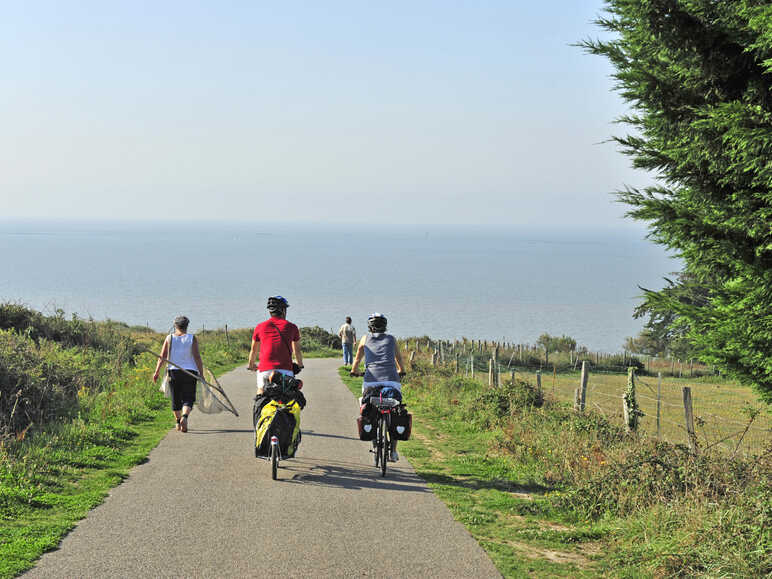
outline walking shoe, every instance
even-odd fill
[[[188,415],[184,414],[183,414],[180,421],[180,427],[182,432],[185,433],[188,431]]]
[[[396,462],[399,460],[399,456],[396,450],[391,450],[389,457],[389,461],[392,462]]]

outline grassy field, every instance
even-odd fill
[[[484,548],[505,577],[602,576],[639,577],[680,576],[764,576],[772,571],[772,494],[769,457],[753,460],[709,451],[695,458],[684,448],[626,433],[614,419],[592,411],[577,415],[558,395],[558,378],[553,398],[549,382],[543,384],[547,396],[543,401],[533,386],[518,380],[494,390],[447,369],[435,369],[418,360],[404,385],[405,400],[414,416],[414,439],[400,445],[401,452]],[[342,369],[341,376],[355,395],[361,390],[361,379],[351,379]]]
[[[674,443],[687,444],[682,388],[686,386],[691,388],[697,438],[701,447],[716,447],[729,452],[739,451],[748,454],[757,454],[764,451],[772,440],[772,413],[767,405],[760,402],[757,395],[749,388],[711,376],[698,379],[663,378],[660,387],[660,437]],[[622,425],[622,395],[628,379],[624,374],[589,374],[586,405]],[[637,400],[642,412],[639,428],[651,436],[657,434],[657,400],[658,378],[648,377],[636,377]],[[547,373],[542,376],[542,388],[560,400],[573,403],[575,389],[580,385],[580,372],[555,374]],[[533,373],[515,373],[519,377],[534,381]]]

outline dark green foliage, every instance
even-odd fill
[[[617,88],[635,112],[621,120],[631,126],[635,133],[617,139],[636,167],[654,172],[661,184],[642,190],[628,189],[618,195],[620,201],[631,206],[629,216],[649,223],[652,239],[676,251],[684,263],[690,284],[695,283],[705,291],[696,301],[682,299],[687,288],[680,282],[660,292],[645,291],[646,307],[655,312],[671,312],[702,360],[723,368],[743,382],[754,385],[765,398],[772,400],[772,175],[772,7],[768,0],[607,0],[609,16],[597,22],[616,36],[610,41],[587,41],[582,44],[592,53],[607,56],[616,69]]]
[[[112,321],[96,322],[92,320],[84,320],[74,315],[69,320],[64,317],[64,311],[60,309],[52,316],[47,316],[39,312],[18,304],[2,303],[0,307],[0,329],[13,330],[26,335],[37,341],[44,339],[59,343],[64,347],[87,347],[118,354],[124,360],[132,362],[140,350],[126,334],[130,327],[123,323]],[[146,332],[147,328],[141,327],[142,332]]]
[[[317,326],[312,327],[305,327],[301,328],[301,347],[304,351],[327,350],[331,349],[340,350],[342,346],[340,337],[325,330]]]
[[[96,351],[63,348],[55,342],[43,340],[39,343],[28,337],[9,330],[0,330],[0,436],[12,432],[21,432],[31,424],[44,425],[49,422],[70,416],[78,410],[78,392],[81,388],[100,391],[108,386],[114,377],[115,363],[108,354]]]
[[[636,339],[628,338],[626,350],[647,355],[664,355],[682,359],[699,357],[700,352],[696,351],[688,337],[690,326],[689,319],[679,315],[666,303],[660,308],[656,300],[646,300],[635,309],[634,318],[648,317],[643,330]],[[700,283],[691,275],[683,272],[678,274],[675,281],[666,278],[667,285],[660,293],[667,296],[669,302],[674,300],[689,306],[702,307],[708,303],[709,291],[705,284]]]
[[[100,392],[108,389],[126,364],[134,362],[141,348],[127,335],[128,326],[112,322],[88,322],[73,316],[71,320],[65,319],[62,311],[51,317],[15,304],[0,304],[0,436],[23,431],[33,424],[42,427],[48,423],[72,416],[79,408],[77,393],[82,389]]]
[[[505,418],[525,407],[540,407],[543,403],[543,394],[529,383],[523,380],[517,379],[513,382],[504,382],[498,387],[488,387],[475,399],[472,407],[475,411],[474,416],[475,420],[480,421],[487,426],[490,422],[491,417],[498,419]]]
[[[544,333],[537,339],[537,345],[541,346],[546,352],[567,352],[576,350],[577,341],[569,336],[564,335],[560,337],[552,336],[548,333]]]
[[[705,452],[695,457],[687,447],[656,441],[645,441],[626,456],[624,461],[618,464],[612,464],[602,476],[575,487],[559,499],[582,516],[598,517],[611,513],[617,516],[627,516],[656,504],[667,504],[687,497],[715,502],[725,500],[742,491],[749,485],[762,484],[769,486],[769,482],[761,471],[770,467],[769,462],[733,458]]]

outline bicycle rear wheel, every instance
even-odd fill
[[[378,451],[379,453],[380,465],[382,477],[385,477],[387,469],[388,452],[388,448],[390,445],[388,441],[388,428],[386,416],[382,416],[381,419],[379,429],[379,436],[380,442]]]
[[[271,459],[272,479],[275,480],[277,479],[278,460],[279,449],[278,444],[271,444]]]

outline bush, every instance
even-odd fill
[[[704,453],[694,457],[687,447],[658,441],[644,441],[628,452],[620,462],[613,464],[599,475],[577,486],[559,498],[558,502],[581,516],[597,518],[610,514],[620,517],[625,517],[659,504],[673,504],[685,500],[692,502],[709,503],[725,502],[743,493],[747,488],[769,478],[764,472],[769,470],[769,462],[728,457],[715,453]]]
[[[118,353],[122,360],[132,363],[140,350],[127,334],[129,326],[125,324],[108,320],[104,322],[86,321],[74,315],[68,321],[64,316],[64,312],[60,309],[52,316],[46,316],[41,313],[18,304],[4,303],[0,305],[0,329],[13,330],[25,334],[36,341],[45,340],[55,341],[65,347],[88,347],[108,352]]]
[[[488,387],[474,400],[473,407],[477,409],[475,413],[475,419],[480,423],[489,426],[501,419],[506,418],[526,407],[541,407],[544,401],[542,393],[529,383],[517,378],[514,382],[504,382],[498,387]]]
[[[304,327],[300,329],[301,337],[301,348],[305,351],[312,351],[326,349],[334,349],[338,350],[342,349],[342,345],[340,337],[325,330],[317,325],[312,327]]]
[[[77,409],[77,393],[84,381],[75,358],[64,351],[55,343],[46,342],[40,347],[30,338],[5,330],[0,330],[0,434],[23,431],[33,423],[41,424],[60,417],[71,415]]]

